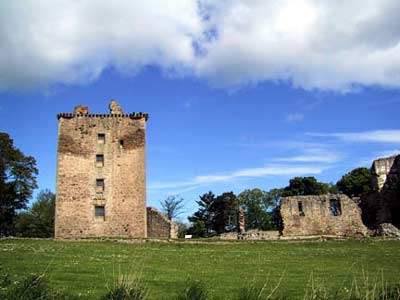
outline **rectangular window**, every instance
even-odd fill
[[[298,201],[298,204],[299,216],[305,216],[305,214],[303,210],[303,205],[301,201]]]
[[[101,206],[96,205],[95,207],[95,211],[94,212],[96,220],[104,220],[105,218],[105,207],[101,205]]]
[[[98,135],[98,143],[100,144],[104,144],[105,142],[105,134],[101,133],[99,134]]]
[[[124,140],[119,140],[119,145],[121,149],[124,147]]]
[[[330,202],[330,210],[333,216],[340,216],[342,213],[341,204],[340,200],[336,199],[331,199]]]
[[[100,154],[96,155],[96,166],[99,167],[103,167],[104,165],[104,155]]]
[[[98,193],[102,193],[104,190],[104,179],[96,179],[96,192]]]

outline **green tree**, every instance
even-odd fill
[[[199,197],[201,199],[196,203],[199,205],[199,209],[193,215],[188,218],[192,225],[191,233],[195,228],[199,237],[200,235],[201,228],[205,230],[203,236],[209,236],[216,233],[221,233],[226,231],[230,231],[235,229],[237,225],[237,212],[238,204],[236,195],[232,192],[226,192],[216,197],[211,191]]]
[[[13,145],[13,141],[7,133],[0,133],[0,236],[9,235],[14,233],[14,225],[18,210],[25,209],[34,189],[37,188],[36,179],[38,172],[35,159],[30,156],[26,156],[18,149]]]
[[[170,221],[171,220],[177,218],[183,212],[184,208],[184,199],[178,196],[170,196],[166,199],[160,202],[160,204],[162,208],[162,212],[166,214]]]
[[[236,195],[232,192],[226,192],[218,196],[211,207],[212,223],[212,229],[218,233],[222,233],[228,231],[232,231],[236,229],[237,225],[237,217],[238,203]]]
[[[200,236],[206,236],[213,232],[212,221],[214,216],[213,213],[212,208],[216,199],[215,195],[210,191],[209,192],[200,196],[200,200],[195,202],[199,205],[199,209],[193,215],[188,218],[191,223],[197,228],[196,232],[200,233],[200,228],[205,230]]]
[[[372,177],[370,169],[362,167],[355,169],[348,173],[343,176],[336,184],[340,192],[344,193],[350,197],[358,197],[365,194],[369,193],[372,189]]]
[[[55,204],[55,194],[50,191],[46,189],[41,191],[38,195],[36,200],[28,210],[28,211],[19,214],[16,221],[16,232],[20,235],[30,237],[41,237],[39,238],[54,237]]]
[[[241,207],[243,207],[245,219],[245,226],[247,230],[251,229],[268,230],[274,228],[274,210],[276,207],[276,202],[272,195],[265,191],[256,188],[251,190],[246,190],[242,192],[238,195],[238,200]]]
[[[319,183],[315,177],[294,177],[296,178],[290,179],[289,186],[285,187],[283,191],[283,196],[309,195],[320,195],[328,193],[329,185],[325,183],[320,182]]]

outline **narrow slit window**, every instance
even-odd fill
[[[341,204],[340,200],[336,199],[331,199],[330,202],[330,210],[333,216],[340,216],[342,213]]]
[[[103,192],[104,190],[104,179],[96,179],[96,192]]]
[[[104,220],[105,218],[105,207],[103,205],[99,206],[101,205],[96,205],[95,207],[94,214],[96,219],[99,220]]]
[[[99,167],[103,167],[104,165],[104,156],[103,154],[100,154],[96,155],[96,166]]]
[[[124,140],[119,140],[119,146],[121,149],[124,148]]]
[[[303,209],[303,205],[302,201],[298,201],[298,204],[299,216],[305,216],[304,210]]]
[[[98,135],[98,143],[100,144],[104,144],[105,142],[105,134],[101,133],[99,134]]]

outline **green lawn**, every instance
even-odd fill
[[[206,284],[210,292],[217,300],[233,295],[238,288],[255,283],[264,283],[269,279],[271,287],[281,278],[280,290],[293,299],[301,299],[311,277],[317,282],[329,287],[333,286],[341,287],[364,273],[371,277],[382,276],[390,283],[400,283],[400,241],[370,240],[360,240],[314,242],[288,241],[262,242],[203,243],[199,244],[177,243],[152,243],[132,244],[112,242],[68,242],[44,240],[16,239],[0,240],[0,263],[2,272],[6,271],[14,276],[19,277],[32,273],[46,272],[52,285],[76,294],[100,295],[106,291],[106,286],[119,274],[133,273],[141,275],[150,292],[150,299],[168,299],[180,288],[188,277],[202,279]]]

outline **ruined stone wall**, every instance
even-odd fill
[[[314,195],[310,196],[301,196],[283,197],[280,210],[283,222],[283,236],[298,236],[321,235],[353,236],[358,235],[366,235],[367,231],[361,219],[361,211],[356,202],[345,195],[321,195],[317,196]],[[330,200],[340,200],[341,214],[336,216],[332,212],[330,208]],[[299,206],[303,209],[301,213]]]
[[[56,210],[55,238],[121,237],[147,237],[146,202],[145,137],[147,114],[136,113],[127,115],[114,113],[101,115],[93,114],[88,114],[87,110],[78,107],[74,114],[58,114],[58,148],[57,171]],[[100,207],[104,206],[105,217],[95,216],[95,206]],[[96,155],[103,155],[104,159],[103,167],[97,162]],[[96,185],[98,179],[103,179],[104,189]],[[99,134],[104,136],[104,140],[99,139]]]
[[[378,159],[374,161],[371,168],[372,180],[374,191],[368,195],[363,197],[362,200],[363,218],[370,227],[375,227],[383,223],[390,223],[399,228],[400,228],[400,155]]]
[[[166,215],[160,212],[152,207],[147,207],[147,233],[149,238],[178,238],[178,226],[176,223],[169,220]]]
[[[395,184],[400,182],[400,155],[398,156],[394,156],[386,158],[381,158],[374,161],[371,168],[372,178],[372,183],[374,190],[381,191],[384,186],[394,186]]]

